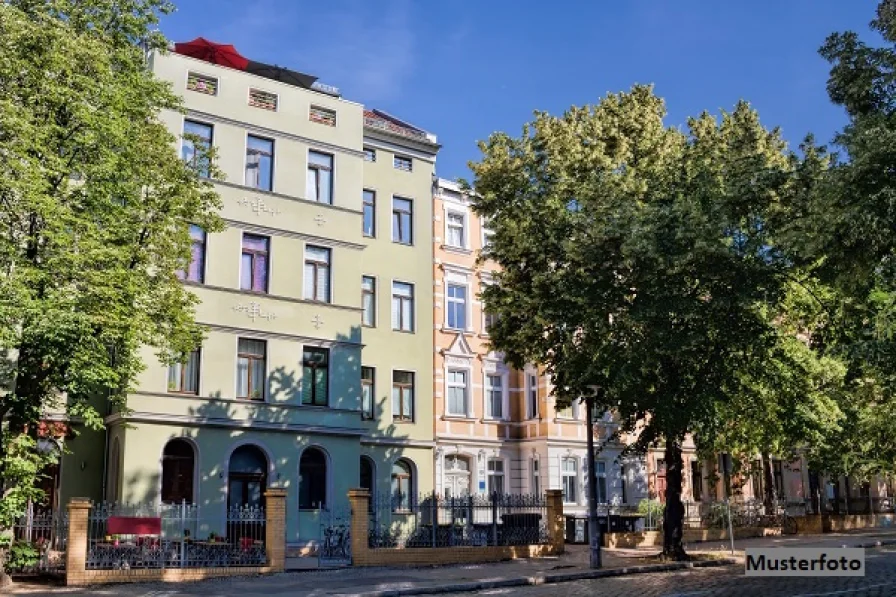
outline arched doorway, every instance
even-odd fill
[[[327,504],[327,468],[326,457],[320,449],[313,447],[304,449],[300,460],[299,481],[299,509],[310,509],[325,508]]]
[[[470,463],[469,459],[455,454],[456,455],[449,455],[445,457],[445,480],[444,493],[446,498],[467,496],[470,494],[471,484]]]
[[[162,476],[161,503],[187,503],[191,505],[194,501],[194,477],[195,455],[193,447],[186,439],[173,439],[165,445],[162,458]]]
[[[267,484],[267,459],[264,454],[256,445],[244,445],[234,450],[230,457],[228,468],[228,508],[249,507],[260,507],[264,505],[264,494]]]

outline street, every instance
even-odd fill
[[[636,575],[565,583],[561,585],[549,584],[529,587],[493,590],[457,595],[509,595],[524,597],[556,596],[560,592],[566,597],[583,597],[595,595],[602,597],[737,597],[741,596],[784,597],[883,597],[896,595],[896,547],[886,547],[866,550],[867,575],[863,578],[745,578],[742,566],[722,569],[696,569],[689,572]]]

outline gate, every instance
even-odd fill
[[[21,560],[13,563],[9,570],[14,574],[39,574],[46,573],[55,574],[64,572],[68,529],[68,513],[64,510],[42,508],[29,504],[26,514],[15,525],[13,531],[13,550],[19,546],[37,553],[36,561]]]
[[[350,566],[352,562],[351,555],[351,510],[348,505],[319,508],[318,516],[320,531],[318,549],[318,565],[322,568]]]

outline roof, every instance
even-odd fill
[[[382,130],[393,134],[420,141],[435,144],[437,140],[436,136],[420,128],[380,110],[374,109],[364,109],[364,125],[369,128]]]

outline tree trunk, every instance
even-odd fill
[[[840,477],[836,477],[833,484],[834,494],[834,500],[833,507],[834,513],[838,515],[841,514],[841,506],[840,499],[841,495],[840,484]]]
[[[772,469],[773,465],[772,460],[769,454],[765,453],[762,456],[764,484],[764,502],[766,515],[774,515],[776,511],[776,491]]]
[[[663,519],[663,526],[664,538],[662,555],[666,558],[676,560],[684,560],[688,558],[684,550],[682,541],[683,537],[684,506],[681,499],[683,478],[683,464],[681,442],[679,438],[672,434],[667,434],[665,440],[666,486],[665,494],[666,498],[665,511]]]

